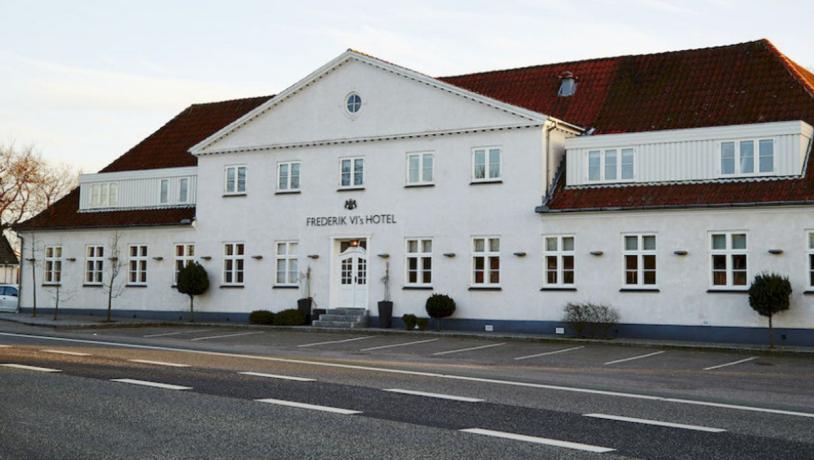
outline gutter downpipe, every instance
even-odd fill
[[[25,259],[24,255],[25,245],[25,238],[21,235],[18,234],[18,238],[20,239],[20,255],[19,274],[18,297],[16,313],[20,314],[21,310],[21,306],[23,291],[24,269],[24,265]]]
[[[549,172],[550,152],[550,133],[558,127],[558,120],[552,120],[549,118],[546,123],[545,132],[545,151],[546,171]],[[545,178],[544,186],[547,187],[544,195],[542,200],[542,204],[545,205],[552,190],[549,190],[548,188],[550,184],[548,173]],[[552,125],[548,125],[549,121],[551,121]],[[556,173],[552,174],[552,178]]]

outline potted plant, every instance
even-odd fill
[[[297,300],[297,309],[305,316],[307,324],[310,324],[312,320],[312,312],[313,298],[311,295],[311,267],[309,266],[304,274],[301,273],[300,279],[301,285],[301,291],[305,296]]]
[[[385,272],[381,280],[384,285],[384,293],[383,300],[378,302],[378,319],[379,327],[384,328],[390,328],[392,324],[393,303],[390,299],[389,274],[389,261],[385,261]]]
[[[455,301],[448,295],[434,293],[427,299],[425,307],[427,312],[432,318],[436,319],[436,326],[439,331],[441,328],[441,320],[452,315],[455,311],[456,307]]]

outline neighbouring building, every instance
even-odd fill
[[[644,55],[604,58],[436,78],[349,50],[275,96],[192,105],[98,173],[82,175],[78,189],[19,227],[24,261],[21,305],[31,309],[35,288],[40,309],[49,307],[57,286],[62,294],[61,308],[87,312],[106,308],[104,288],[114,265],[122,269],[113,311],[128,316],[179,317],[188,302],[172,288],[177,268],[196,259],[208,270],[213,288],[197,302],[202,317],[243,321],[251,310],[293,308],[308,286],[318,308],[355,307],[368,309],[375,325],[376,304],[384,295],[383,275],[388,269],[395,317],[408,312],[423,316],[425,299],[433,292],[448,293],[459,305],[446,327],[462,329],[554,333],[562,325],[563,307],[571,301],[610,304],[620,312],[619,336],[764,342],[766,321],[749,308],[746,290],[755,274],[766,270],[788,275],[793,286],[792,308],[774,319],[784,344],[814,344],[814,190],[814,168],[810,161],[814,115],[814,74],[787,58],[766,39],[728,46]]]
[[[19,280],[19,261],[16,253],[5,235],[0,235],[0,284],[17,284]]]

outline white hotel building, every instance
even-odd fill
[[[17,229],[23,240],[21,309],[31,309],[36,295],[39,310],[52,308],[58,284],[62,309],[101,314],[108,304],[102,284],[116,261],[123,263],[114,315],[177,318],[186,313],[187,299],[173,288],[176,266],[197,259],[209,272],[212,288],[195,302],[201,319],[245,321],[250,310],[295,308],[303,292],[302,276],[310,270],[310,289],[317,308],[367,307],[374,326],[388,264],[395,319],[408,312],[425,317],[424,302],[432,292],[447,293],[459,306],[446,328],[551,333],[562,326],[563,308],[569,301],[603,303],[619,310],[619,336],[764,342],[766,321],[750,309],[745,291],[755,274],[769,270],[789,276],[793,287],[792,308],[774,319],[783,343],[814,345],[814,243],[814,168],[809,160],[814,120],[814,75],[784,56],[767,40],[728,46],[648,55],[596,59],[450,77],[435,78],[350,50],[275,96],[193,105],[97,174],[82,175],[78,189]]]

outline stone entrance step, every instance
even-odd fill
[[[325,313],[320,315],[319,319],[313,321],[312,325],[316,327],[349,328],[354,328],[367,327],[368,323],[368,310],[364,308],[337,308],[333,309],[327,309]]]

